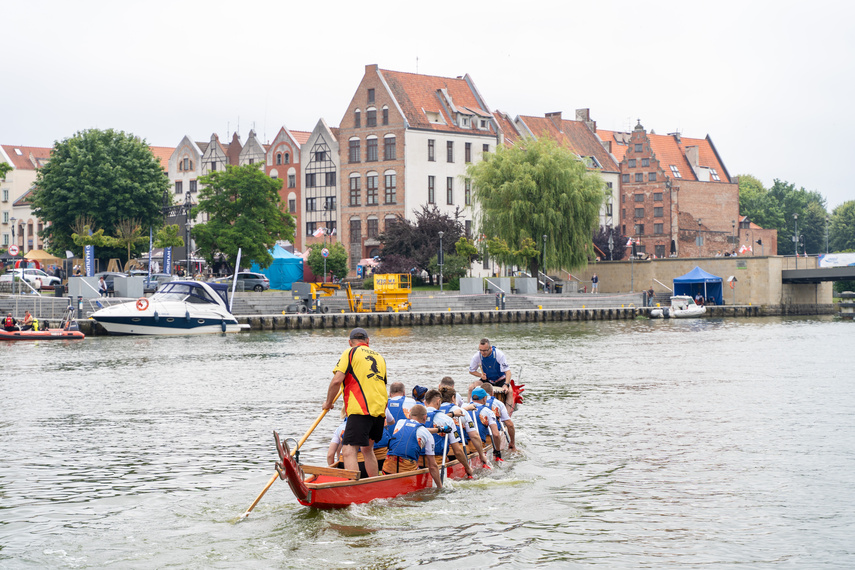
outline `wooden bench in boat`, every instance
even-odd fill
[[[359,471],[354,471],[343,469],[330,467],[314,466],[302,464],[300,467],[304,474],[311,475],[318,475],[336,477],[353,480],[359,480],[361,475]]]

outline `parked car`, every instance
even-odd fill
[[[31,284],[35,286],[36,279],[41,280],[41,287],[52,287],[61,283],[59,278],[49,275],[42,270],[31,268],[13,268],[6,273],[0,276],[0,281],[5,282],[9,282],[13,281],[13,276],[20,280],[22,273],[24,279]]]
[[[171,281],[175,279],[175,275],[163,273],[154,273],[149,277],[145,274],[146,280],[144,287],[144,291],[147,293],[153,293],[163,284]]]
[[[252,290],[258,292],[270,289],[269,279],[265,275],[251,272],[241,272],[237,274],[238,285],[236,289],[245,291]],[[214,283],[222,283],[231,284],[233,280],[233,276],[229,276],[211,281]]]

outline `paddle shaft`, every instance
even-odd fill
[[[302,438],[298,442],[294,450],[291,450],[291,455],[293,456],[305,442],[314,430],[319,424],[328,412],[328,410],[323,410]],[[247,517],[274,483],[279,477],[277,472],[271,479],[244,514],[243,517]],[[342,393],[341,389],[332,402],[334,403]]]
[[[447,454],[449,442],[449,434],[446,434],[444,440],[444,446],[442,467],[440,480],[444,484],[446,476],[447,464]]]

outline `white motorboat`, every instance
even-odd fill
[[[228,298],[228,284],[211,284],[198,281],[174,281],[165,284],[150,298],[142,297],[138,300],[104,308],[94,313],[92,317],[112,335],[174,335],[236,332],[250,327],[239,323],[231,313]]]
[[[702,316],[706,311],[705,306],[697,305],[692,297],[684,295],[671,296],[671,306],[663,308],[659,307],[651,309],[649,316],[652,318],[689,318]]]

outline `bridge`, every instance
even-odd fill
[[[808,269],[788,269],[782,270],[782,283],[787,284],[814,284],[822,282],[832,281],[855,280],[855,266],[848,266],[844,267],[839,267]]]

